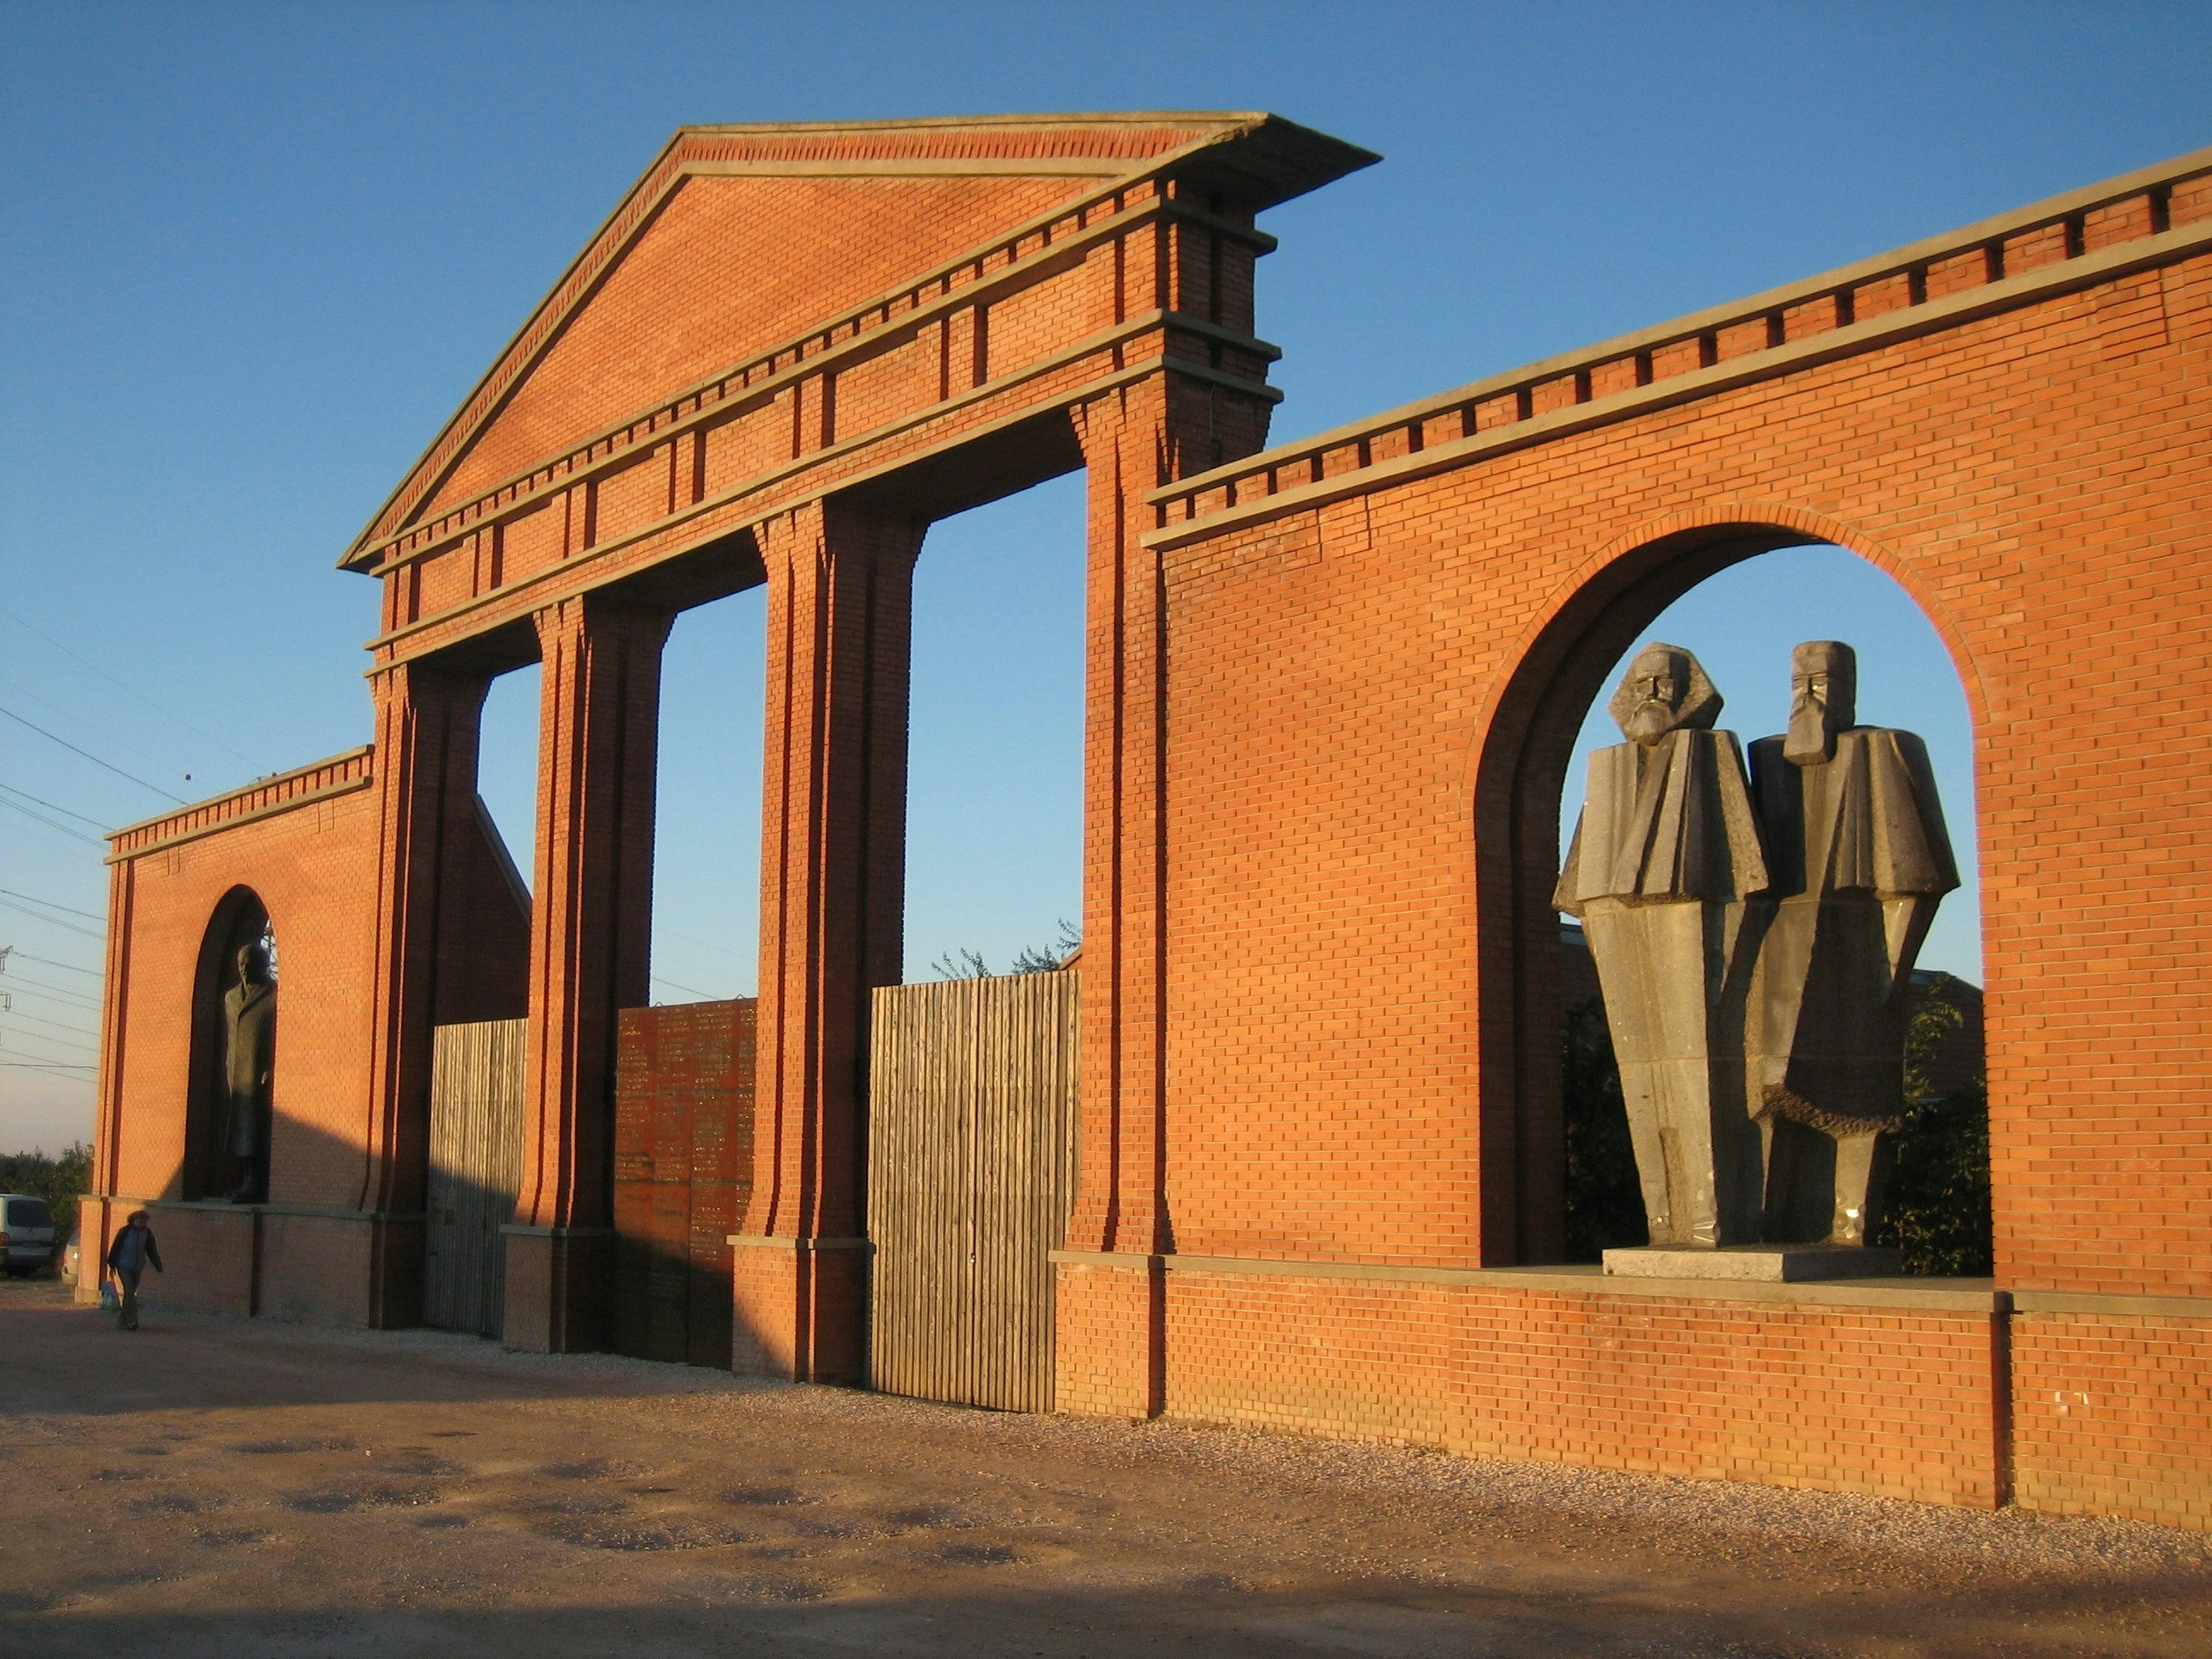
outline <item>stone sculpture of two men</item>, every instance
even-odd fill
[[[1753,744],[1748,777],[1734,734],[1712,729],[1723,700],[1689,651],[1656,643],[1639,653],[1609,708],[1628,741],[1591,756],[1587,800],[1554,896],[1557,908],[1582,918],[1604,995],[1653,1245],[1863,1244],[1880,1199],[1887,1138],[1900,1126],[1905,1001],[1911,968],[1942,896],[1960,884],[1924,747],[1913,733],[1855,725],[1856,656],[1846,644],[1814,641],[1794,651],[1790,730]]]

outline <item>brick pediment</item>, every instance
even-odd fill
[[[682,128],[549,294],[341,562],[360,568],[374,543],[422,517],[483,494],[744,359],[805,335],[1081,198],[1208,151],[1198,169],[1208,185],[1255,208],[1311,186],[1303,130],[1261,114],[1206,113],[1016,117],[830,125],[714,126]],[[1344,169],[1332,153],[1327,176]]]

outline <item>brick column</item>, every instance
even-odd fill
[[[572,1352],[605,1345],[611,1232],[612,1089],[617,1009],[647,1001],[659,667],[670,616],[590,594],[562,601],[535,615],[542,664],[539,760],[521,1195],[507,1236],[504,1341],[510,1348]]]
[[[455,825],[467,825],[474,810],[480,719],[487,680],[414,663],[394,665],[373,679],[377,726],[373,771],[380,818],[365,1164],[358,1208],[388,1218],[374,1229],[368,1304],[372,1325],[405,1326],[420,1323],[422,1287],[422,1212],[426,1189],[433,1035],[444,896],[450,889]]]
[[[823,501],[781,515],[757,531],[769,586],[754,1177],[734,1261],[732,1365],[736,1371],[811,1381],[855,1382],[864,1379],[866,1293],[865,1079],[870,990],[901,981],[911,577],[925,526]]]

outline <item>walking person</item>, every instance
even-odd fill
[[[112,1243],[106,1261],[119,1282],[121,1299],[118,1329],[133,1332],[138,1328],[137,1293],[143,1268],[150,1264],[156,1272],[164,1271],[156,1242],[149,1224],[147,1211],[134,1211]]]

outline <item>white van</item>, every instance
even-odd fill
[[[0,1194],[0,1263],[9,1276],[37,1272],[51,1265],[55,1253],[55,1226],[46,1200],[28,1194]]]

